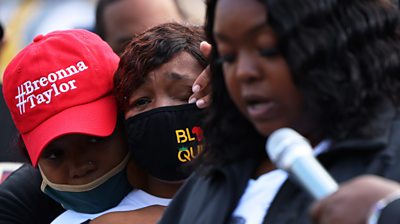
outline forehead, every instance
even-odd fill
[[[251,28],[256,26],[265,25],[267,16],[265,6],[257,0],[218,0],[215,11],[214,32],[219,33],[229,33],[235,35],[243,31]]]
[[[200,64],[192,55],[188,53],[183,51],[178,53],[167,62],[162,65],[158,68],[154,70],[149,73],[149,78],[156,78],[154,77],[162,74],[167,76],[164,78],[172,79],[176,80],[182,78],[186,78],[195,79],[201,72],[203,68]],[[184,77],[178,77],[174,74],[184,75]]]

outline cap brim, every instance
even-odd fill
[[[70,134],[84,134],[103,137],[111,135],[115,129],[117,117],[117,110],[115,97],[113,95],[109,95],[93,102],[69,108],[59,113],[48,119],[32,130],[32,131],[22,134],[23,139],[29,154],[32,164],[36,166],[41,153],[46,146],[53,140],[63,135]]]

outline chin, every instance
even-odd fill
[[[264,137],[267,137],[272,134],[275,130],[285,127],[287,127],[287,125],[278,124],[274,122],[273,123],[269,122],[268,123],[258,124],[253,124],[256,129],[258,133]]]

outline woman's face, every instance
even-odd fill
[[[298,90],[292,81],[291,75],[287,63],[278,50],[278,41],[273,31],[266,23],[266,14],[265,7],[258,0],[219,0],[216,7],[213,33],[217,45],[217,49],[222,65],[224,75],[225,83],[232,100],[241,112],[256,128],[261,135],[267,136],[277,129],[283,127],[292,127],[299,118],[302,108],[302,99]]]
[[[159,107],[179,105],[187,103],[189,98],[192,93],[192,86],[197,76],[201,73],[203,69],[196,59],[186,52],[180,52],[169,61],[158,68],[149,73],[145,79],[144,83],[132,93],[129,99],[129,106],[125,113],[125,120],[140,113]]]
[[[127,153],[127,149],[124,142],[122,129],[118,124],[112,135],[105,137],[97,137],[80,134],[71,134],[62,136],[54,140],[47,146],[46,146],[39,159],[38,163],[42,171],[49,181],[56,184],[80,185],[89,183],[99,178],[118,165],[123,160]]]

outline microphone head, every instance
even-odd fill
[[[266,145],[266,150],[269,157],[272,162],[274,162],[277,167],[281,169],[288,170],[295,159],[302,156],[306,156],[310,155],[313,156],[312,152],[312,148],[308,141],[302,136],[298,133],[292,129],[288,128],[281,128],[273,132],[268,138]]]

